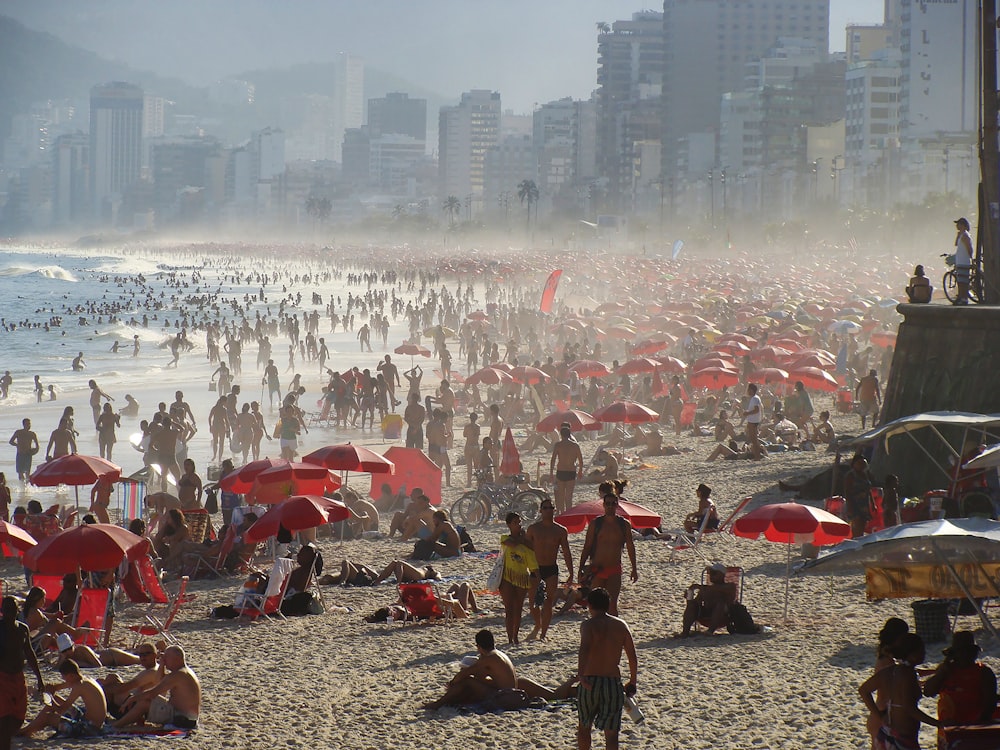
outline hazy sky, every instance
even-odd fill
[[[335,52],[346,51],[362,56],[367,64],[396,74],[448,97],[457,97],[465,89],[484,88],[501,91],[504,107],[527,112],[533,104],[569,95],[585,99],[596,86],[596,22],[627,18],[643,5],[619,0],[412,0],[56,0],[3,0],[0,10],[34,29],[41,30],[132,66],[200,84],[250,69],[329,60]],[[831,49],[843,51],[846,22],[881,22],[882,0],[831,0]],[[648,2],[649,7],[662,10],[662,3]]]

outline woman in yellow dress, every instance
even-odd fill
[[[505,610],[505,625],[509,644],[519,644],[518,635],[522,618],[524,602],[528,591],[534,587],[538,573],[538,564],[530,541],[523,530],[521,518],[516,512],[509,512],[505,518],[510,534],[500,536],[504,554],[504,568],[499,591]]]

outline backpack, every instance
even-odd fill
[[[473,553],[477,551],[475,546],[465,526],[457,526],[456,529],[460,539],[462,552]]]
[[[751,615],[746,607],[741,603],[738,602],[731,605],[729,611],[729,623],[726,628],[730,634],[757,634],[761,632],[761,627],[755,624]]]

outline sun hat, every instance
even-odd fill
[[[74,645],[73,641],[69,634],[65,633],[62,633],[57,636],[56,642],[58,651],[61,653],[72,649]]]

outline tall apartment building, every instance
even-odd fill
[[[410,99],[407,93],[392,92],[383,97],[368,99],[368,127],[370,132],[375,133],[405,135],[422,142],[426,142],[427,128],[427,99]]]
[[[151,142],[150,159],[153,188],[153,206],[158,224],[169,223],[172,219],[199,219],[207,207],[220,205],[223,199],[225,184],[224,159],[221,145],[215,138],[207,136],[175,136],[157,138]]]
[[[850,24],[846,27],[846,62],[849,67],[863,61],[870,60],[881,50],[894,45],[893,40],[895,36],[893,27],[886,24],[872,25]]]
[[[142,88],[128,83],[115,82],[92,87],[90,101],[90,193],[94,216],[115,221],[115,204],[126,190],[139,178],[141,169],[144,96]]]
[[[333,146],[333,158],[339,162],[341,158],[341,147],[345,131],[350,128],[360,128],[364,122],[364,63],[361,58],[349,53],[339,53],[336,58],[334,67],[332,129],[330,135]]]
[[[486,152],[499,142],[501,107],[500,93],[486,90],[473,90],[462,94],[459,105],[442,107],[439,116],[438,150],[440,197],[454,196],[464,201],[469,195],[480,208],[484,187]]]
[[[541,214],[556,206],[584,205],[583,195],[587,192],[583,186],[596,179],[596,140],[597,134],[596,103],[591,100],[575,100],[568,97],[540,105],[533,114],[532,144],[537,171],[537,182],[540,192]],[[580,200],[573,200],[578,192]]]
[[[631,20],[619,20],[601,30],[598,39],[598,83],[597,98],[598,176],[605,181],[606,210],[624,210],[632,205],[635,143],[659,138],[662,129],[660,100],[664,58],[663,15],[654,11],[643,11],[633,14]]]
[[[954,0],[950,2],[924,2],[920,0],[901,0],[901,46],[902,56],[900,117],[903,138],[911,139],[939,137],[941,133],[973,133],[977,128],[978,102],[977,65],[977,28],[978,4],[976,0]]]
[[[518,203],[518,186],[525,180],[535,181],[541,195],[542,189],[537,183],[536,165],[531,135],[507,135],[496,145],[488,150],[486,155],[483,193],[484,209],[491,213],[505,210],[509,205],[511,213],[515,212],[513,206]]]
[[[829,49],[829,0],[664,0],[663,13],[664,60],[662,108],[663,175],[673,175],[677,172],[678,146],[692,133],[717,132],[723,93],[742,91],[744,86],[744,66],[747,61],[763,56],[780,37],[795,37],[813,41],[824,56]]]
[[[865,164],[875,162],[886,149],[891,147],[899,139],[899,110],[901,65],[899,49],[885,48],[866,59],[856,63],[847,70],[845,77],[846,100],[845,135],[845,156],[851,164]]]
[[[91,208],[89,197],[89,154],[90,140],[87,134],[79,133],[60,136],[55,142],[53,152],[53,219],[55,226],[63,226],[85,220],[89,216]]]

